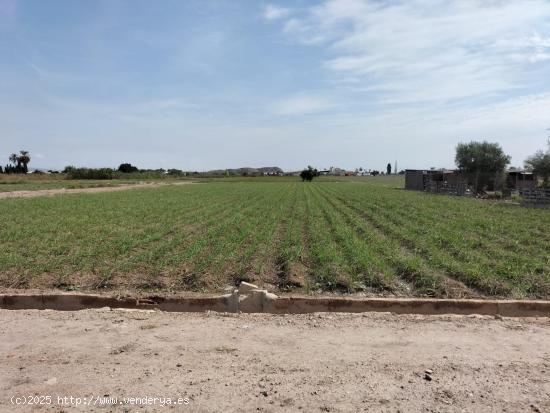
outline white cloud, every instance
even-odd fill
[[[334,107],[335,105],[326,99],[319,97],[303,95],[297,95],[276,103],[272,108],[273,113],[280,115],[301,115],[322,112]]]
[[[379,95],[386,94],[385,98],[407,101],[451,101],[457,99],[486,97],[504,93],[540,80],[530,72],[532,64],[550,60],[550,2],[543,0],[500,1],[462,0],[407,0],[387,2],[370,0],[329,0],[309,9],[304,15],[285,20],[282,31],[305,44],[324,45],[328,56],[323,65],[337,82],[348,81],[363,89],[376,89]]]
[[[286,8],[281,7],[274,5],[268,4],[270,5],[265,6],[264,10],[263,11],[263,17],[268,20],[274,20],[282,18],[287,16],[290,14],[290,10]]]

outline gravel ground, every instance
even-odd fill
[[[226,315],[213,313],[193,314],[165,313],[157,311],[99,309],[74,312],[0,310],[0,412],[43,411],[66,412],[74,411],[119,412],[171,411],[215,412],[244,411],[270,411],[339,412],[345,411],[430,412],[550,412],[550,319],[500,319],[478,316],[411,316],[387,314],[327,314],[293,315],[240,314]],[[29,399],[42,406],[11,403],[28,403]]]

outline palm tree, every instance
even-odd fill
[[[18,165],[20,164],[18,158],[17,154],[13,153],[9,156],[9,161],[13,163],[15,167],[16,163]]]
[[[19,173],[21,168],[21,163],[20,159],[18,155],[14,153],[12,153],[9,158],[10,162],[12,162],[14,166],[13,169],[14,173]]]
[[[18,158],[18,162],[23,165],[23,170],[25,174],[26,172],[27,174],[28,170],[27,166],[31,159],[29,155],[29,152],[24,150],[22,150],[20,151],[20,155]]]

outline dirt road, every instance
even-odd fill
[[[4,192],[0,192],[0,199],[11,198],[28,198],[44,196],[51,196],[63,194],[80,193],[112,192],[133,189],[155,187],[167,185],[183,185],[193,183],[190,181],[182,181],[184,182],[168,183],[150,182],[130,184],[123,184],[115,186],[67,189],[48,189]]]
[[[550,319],[499,319],[477,316],[400,316],[389,314],[320,314],[283,316],[255,314],[220,315],[215,313],[184,314],[149,311],[99,309],[74,312],[0,310],[0,412],[63,411],[131,412],[140,411],[264,411],[339,412],[343,411],[432,412],[509,412],[550,411]],[[10,399],[20,403],[28,395],[53,396],[39,410],[27,405],[12,406]],[[134,401],[122,397],[137,397]]]

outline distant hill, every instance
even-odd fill
[[[262,175],[266,173],[269,174],[282,174],[283,170],[278,167],[263,167],[257,168],[245,167],[240,168],[223,170],[216,170],[208,171],[207,174],[222,175],[227,173],[230,175]]]

